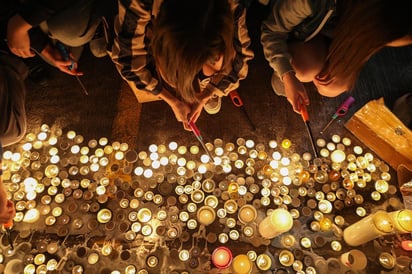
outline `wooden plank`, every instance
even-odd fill
[[[361,141],[378,155],[383,160],[387,162],[390,166],[396,170],[398,166],[402,164],[412,169],[412,133],[383,103],[383,99],[382,98],[378,100],[372,100],[359,110],[344,126],[350,131]]]

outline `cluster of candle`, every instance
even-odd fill
[[[331,250],[338,252],[342,249],[343,228],[348,224],[340,213],[343,208],[355,206],[357,215],[363,217],[372,213],[362,206],[366,197],[378,202],[384,196],[396,194],[396,187],[390,184],[391,177],[388,165],[352,143],[350,139],[334,135],[330,142],[318,138],[317,143],[321,157],[313,159],[310,153],[299,154],[293,151],[293,143],[286,138],[281,141],[271,140],[266,144],[240,138],[234,143],[216,139],[211,143],[206,143],[207,148],[214,156],[213,160],[196,145],[188,147],[172,141],[168,144],[150,145],[147,151],[136,152],[125,143],[110,142],[105,137],[85,143],[83,137],[74,131],[63,132],[60,128],[42,125],[38,132],[29,133],[21,143],[4,152],[3,177],[9,196],[16,204],[15,228],[22,231],[29,226],[40,231],[45,228],[61,237],[86,233],[122,232],[110,234],[119,242],[127,244],[135,252],[143,241],[155,243],[180,241],[187,244],[190,236],[204,237],[207,242],[224,245],[230,241],[242,241],[253,244],[270,245],[280,248],[279,261],[281,267],[290,267],[298,272],[315,273],[311,264],[306,265],[290,251],[322,246],[329,240]],[[257,254],[252,250],[247,254],[239,254],[234,257],[226,246],[213,251],[212,261],[217,268],[233,267],[237,273],[249,273],[242,270],[256,267],[261,270],[272,268],[272,258],[266,254]],[[90,250],[86,264],[95,265],[101,257],[110,257],[115,247],[107,242]],[[35,269],[44,268],[55,271],[59,262],[52,256],[26,263],[26,273],[34,273]],[[126,274],[160,267],[159,258],[146,251],[147,260],[141,265],[128,265]],[[201,268],[199,257],[188,249],[182,247],[178,252],[178,259],[193,269]],[[333,231],[333,237],[322,237],[322,233]],[[304,225],[309,219],[310,226],[305,230]],[[137,255],[128,253],[127,259]],[[303,219],[298,229],[296,223]],[[79,265],[79,274],[84,267]]]

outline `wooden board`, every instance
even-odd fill
[[[370,101],[354,114],[352,118],[344,126],[350,131],[361,141],[378,155],[383,160],[387,162],[390,166],[396,170],[401,163],[409,168],[412,168],[412,132],[385,106],[382,98]]]

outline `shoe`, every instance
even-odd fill
[[[212,114],[210,115],[216,114],[220,111],[221,107],[221,97],[217,96],[218,95],[213,95],[204,106],[205,111],[209,114]]]
[[[285,94],[284,85],[280,78],[278,77],[276,72],[275,71],[272,75],[271,82],[272,87],[275,93],[280,96],[286,96]]]

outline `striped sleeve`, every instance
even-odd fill
[[[207,89],[215,92],[221,95],[228,95],[229,92],[238,88],[240,80],[245,79],[248,73],[248,66],[247,62],[252,59],[253,59],[254,55],[253,51],[250,49],[251,41],[248,32],[246,24],[246,9],[243,5],[238,3],[238,1],[234,1],[230,0],[234,14],[235,21],[234,32],[234,40],[233,40],[235,52],[235,56],[232,63],[232,69],[229,74],[222,77],[216,77],[221,79],[216,83],[212,80],[208,86]]]
[[[115,21],[115,37],[111,57],[123,79],[134,84],[137,89],[146,91],[156,95],[161,92],[161,85],[154,75],[154,70],[150,68],[150,62],[151,58],[148,53],[148,40],[146,36],[146,32],[151,23],[151,12],[154,1],[142,0],[119,0],[118,15]]]

